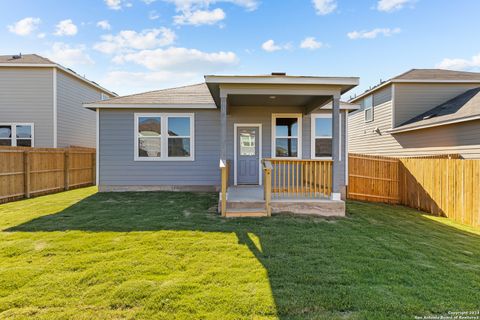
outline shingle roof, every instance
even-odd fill
[[[349,102],[354,102],[365,96],[374,92],[394,82],[433,82],[443,81],[448,82],[457,82],[461,81],[470,82],[476,82],[480,83],[480,73],[448,70],[440,69],[412,69],[390,79],[382,82],[368,90],[349,100]]]
[[[15,56],[19,58],[14,58],[14,55],[4,55],[0,55],[0,63],[5,64],[10,64],[8,63],[15,64],[55,64],[55,63],[48,59],[40,56],[36,54],[27,54],[25,55],[15,55]]]
[[[173,105],[196,104],[214,105],[215,104],[211,94],[206,84],[204,83],[174,88],[165,89],[118,97],[91,103],[94,104],[168,104]]]
[[[440,69],[412,69],[391,79],[394,80],[480,80],[480,73],[459,71],[448,70]]]
[[[456,121],[470,120],[474,117],[480,116],[480,86],[479,88],[471,89],[438,106],[423,113],[405,122],[398,127],[392,130],[392,132],[410,130],[446,124]]]

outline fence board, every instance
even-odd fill
[[[456,222],[480,228],[480,160],[465,160],[453,155],[447,155],[438,157],[392,158],[351,154],[349,158],[349,175],[348,198],[358,200],[377,202],[395,203],[402,204],[435,215],[447,217]]]
[[[22,198],[57,192],[74,187],[86,186],[95,184],[95,149],[83,148],[38,148],[16,147],[0,147],[0,203],[16,200]]]

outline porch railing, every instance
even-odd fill
[[[330,197],[332,190],[332,174],[333,160],[311,160],[289,159],[265,159],[264,164],[267,160],[271,165],[271,190],[273,198],[296,199],[314,198],[319,199]]]
[[[264,194],[265,206],[267,214],[267,216],[271,216],[271,212],[272,182],[272,173],[273,167],[270,161],[268,160],[264,160],[262,161],[263,173],[263,178]]]
[[[219,165],[221,173],[221,214],[222,216],[226,216],[227,201],[227,194],[228,184],[230,165],[229,161],[224,161],[220,160],[220,165]]]

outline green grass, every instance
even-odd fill
[[[0,318],[77,319],[353,319],[393,319],[480,309],[480,231],[449,223],[442,219],[431,219],[407,208],[354,202],[348,203],[348,217],[343,219],[327,219],[282,215],[259,219],[223,219],[215,214],[217,195],[182,193],[97,193],[93,187],[0,205]]]

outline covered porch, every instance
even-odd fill
[[[332,77],[294,77],[281,74],[273,74],[269,76],[206,76],[206,82],[220,111],[220,170],[221,174],[220,211],[223,216],[269,216],[273,212],[287,212],[328,215],[344,215],[344,204],[341,200],[341,194],[346,184],[345,178],[346,162],[346,116],[349,106],[341,106],[340,96],[358,84],[358,78]]]

